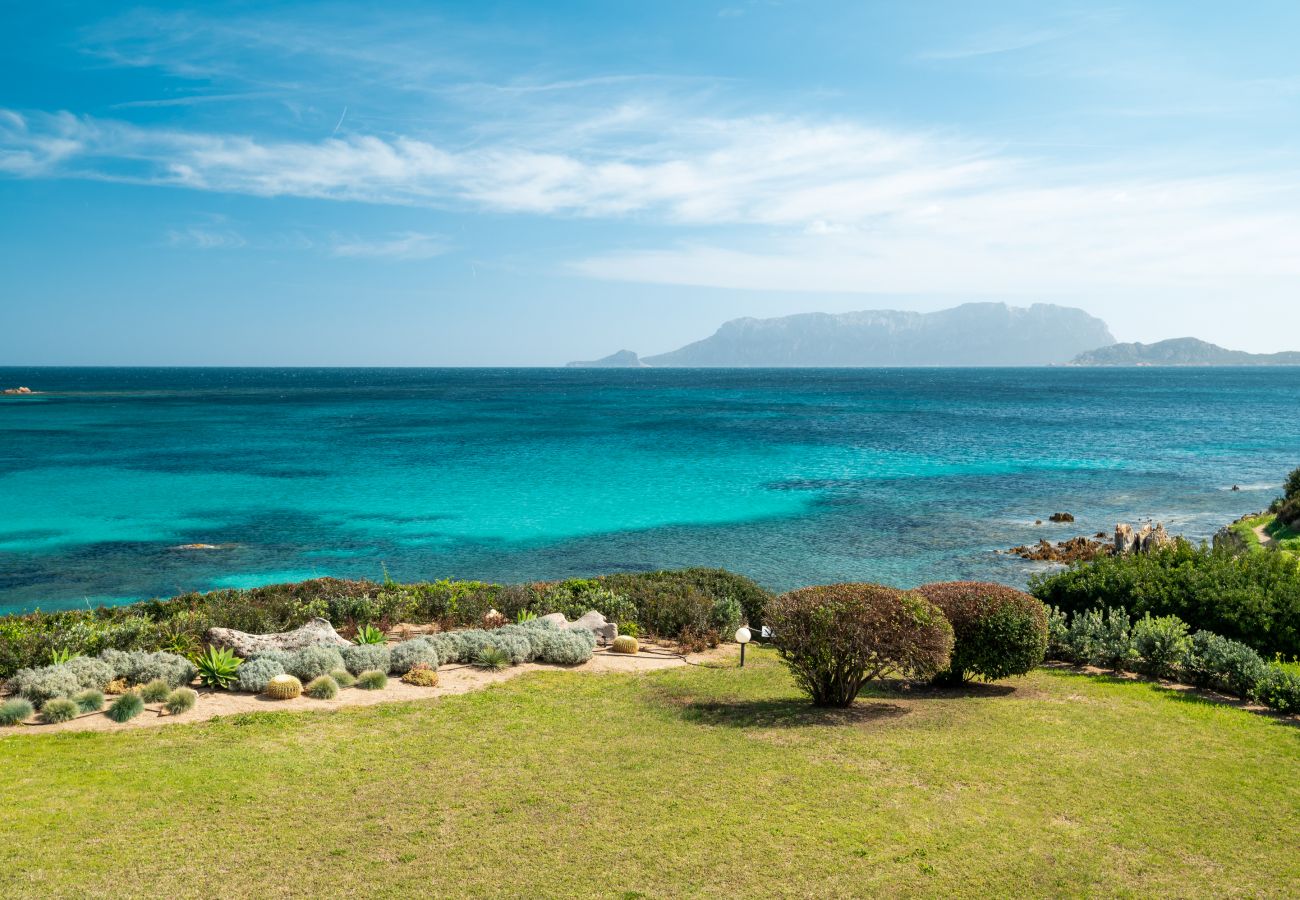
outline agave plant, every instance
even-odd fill
[[[511,658],[508,652],[490,645],[487,645],[480,650],[473,661],[473,665],[477,667],[495,671],[507,668],[511,663]]]
[[[537,613],[529,610],[524,609],[519,611],[516,617],[516,624],[523,624],[537,619]]]
[[[62,665],[79,655],[67,648],[52,650],[50,656],[50,665]]]
[[[378,628],[372,625],[364,625],[359,628],[353,641],[358,645],[365,645],[382,644],[386,643],[386,636],[384,632]]]
[[[194,660],[201,681],[204,686],[226,690],[230,688],[236,679],[239,668],[243,661],[228,648],[217,648],[210,646]]]

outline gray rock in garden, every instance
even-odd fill
[[[225,647],[230,649],[237,655],[246,658],[254,653],[271,650],[292,651],[315,645],[350,646],[350,642],[340,636],[327,619],[317,617],[297,629],[288,632],[260,635],[251,634],[229,628],[211,628],[207,633],[207,643],[219,648]]]
[[[608,622],[602,614],[594,610],[586,613],[577,620],[570,623],[562,613],[555,613],[542,616],[539,620],[550,622],[563,629],[585,629],[593,632],[602,644],[613,640],[618,634],[616,623]]]

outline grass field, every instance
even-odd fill
[[[116,733],[20,734],[0,740],[0,896],[434,896],[571,897],[966,895],[1294,896],[1299,894],[1300,729],[1279,720],[1177,694],[1148,684],[1043,669],[1022,680],[960,692],[876,692],[849,711],[819,712],[806,705],[770,651],[759,650],[744,669],[681,668],[644,676],[537,672],[472,695],[327,713],[264,713],[200,724]]]

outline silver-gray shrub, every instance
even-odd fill
[[[578,665],[591,659],[596,642],[594,633],[586,629],[542,631],[543,638],[536,659],[541,662],[558,665]]]
[[[284,668],[279,660],[270,656],[264,656],[248,659],[238,667],[235,684],[235,688],[240,691],[252,693],[260,693],[264,690],[271,679],[285,673]]]
[[[1244,644],[1206,631],[1199,631],[1191,637],[1191,644],[1184,659],[1183,666],[1197,685],[1221,689],[1245,698],[1254,699],[1268,674],[1268,666],[1256,651]]]
[[[113,648],[109,648],[102,651],[99,655],[98,659],[109,666],[112,671],[114,679],[119,678],[127,679],[129,681],[135,664],[133,658],[137,655],[130,652]]]
[[[529,644],[528,660],[536,659],[540,654],[549,634],[556,633],[551,630],[541,627],[530,627],[522,625],[507,625],[489,632],[498,637],[520,638]]]
[[[298,678],[302,683],[306,684],[335,669],[344,667],[344,662],[338,648],[322,645],[317,645],[304,648],[290,655],[288,661],[284,665],[284,671]]]
[[[294,654],[290,652],[282,650],[271,649],[258,651],[250,654],[247,660],[266,659],[270,659],[279,663],[283,667],[287,667]]]
[[[354,645],[342,649],[341,653],[345,668],[352,674],[358,676],[363,672],[374,670],[386,673],[390,670],[392,664],[390,651],[385,644],[370,644],[368,645]]]
[[[1132,639],[1134,648],[1143,661],[1142,668],[1146,673],[1157,677],[1172,678],[1176,676],[1191,645],[1188,625],[1175,616],[1152,617],[1148,614],[1133,624]]]
[[[71,672],[77,679],[83,689],[103,690],[106,685],[115,678],[115,674],[111,666],[101,660],[90,657],[80,656],[71,659],[61,666]]]
[[[1095,609],[1073,616],[1067,636],[1070,656],[1077,662],[1109,667],[1118,671],[1130,670],[1138,657],[1132,643],[1129,618],[1121,608],[1111,608],[1105,612]]]
[[[187,686],[197,675],[197,669],[190,661],[179,655],[160,651],[161,652],[138,654],[139,658],[130,677],[130,681],[135,684],[144,684],[161,679],[173,688]]]
[[[528,638],[512,633],[502,633],[505,628],[488,631],[475,629],[458,632],[462,643],[462,658],[470,660],[476,659],[481,651],[487,647],[493,647],[508,655],[513,666],[529,660],[532,650],[531,642]]]
[[[391,660],[390,673],[397,675],[403,675],[410,671],[416,664],[423,664],[432,669],[437,669],[439,665],[439,655],[433,644],[427,638],[421,637],[400,643],[393,647],[390,654]]]
[[[68,698],[82,690],[82,685],[73,672],[61,665],[29,669],[23,669],[15,673],[8,683],[9,689],[16,695],[31,702],[35,708],[40,709],[47,701],[58,698]]]
[[[460,632],[441,632],[426,636],[424,640],[433,647],[441,664],[445,665],[468,661],[465,656],[463,643],[460,638]]]

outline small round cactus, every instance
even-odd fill
[[[46,724],[55,724],[73,720],[81,711],[77,703],[70,699],[64,698],[56,698],[47,701],[42,707],[40,714],[41,721]]]
[[[639,652],[639,644],[636,638],[628,635],[620,635],[613,640],[610,646],[610,651],[615,653],[626,654],[635,654]]]
[[[379,670],[369,670],[361,673],[357,678],[356,687],[367,690],[379,690],[385,688],[387,684],[387,674]]]
[[[281,674],[270,679],[263,692],[268,697],[278,700],[285,700],[297,698],[302,695],[302,683],[293,675]]]
[[[312,680],[304,690],[305,695],[313,699],[326,700],[333,700],[338,696],[339,686],[335,679],[328,675],[322,675]]]
[[[436,671],[424,664],[418,664],[400,677],[403,683],[421,687],[437,687],[439,677]]]

